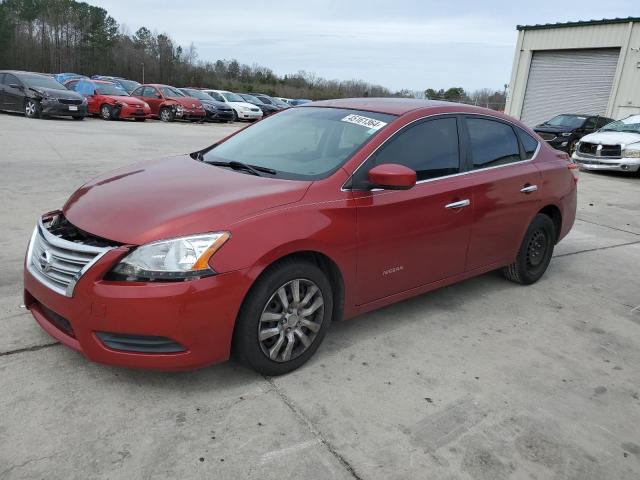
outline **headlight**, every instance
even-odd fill
[[[640,150],[638,149],[626,149],[623,154],[623,157],[628,158],[640,158]]]
[[[568,137],[572,135],[572,132],[564,132],[560,134],[562,137]]]
[[[115,280],[138,281],[172,281],[199,278],[215,274],[208,265],[209,260],[230,237],[230,232],[216,232],[153,242],[139,247],[125,257],[114,267],[109,276]]]

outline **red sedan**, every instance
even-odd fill
[[[98,115],[105,120],[134,118],[138,121],[143,121],[150,116],[151,112],[149,105],[145,102],[136,98],[132,97],[120,87],[112,82],[106,81],[86,79],[74,79],[65,83],[66,87],[75,91],[83,95],[87,98],[88,114]]]
[[[232,352],[257,371],[270,375],[282,374],[303,365],[317,350],[332,321],[345,319],[499,268],[508,280],[531,285],[544,275],[556,244],[569,232],[575,219],[578,170],[566,154],[553,149],[526,126],[508,116],[480,108],[449,103],[399,99],[348,99],[313,103],[285,111],[252,125],[199,152],[135,165],[98,177],[75,192],[61,210],[45,214],[36,225],[27,253],[24,275],[25,304],[48,334],[96,362],[136,368],[189,369],[226,360]]]
[[[152,115],[157,118],[165,122],[171,122],[177,119],[181,119],[195,121],[205,121],[206,113],[202,104],[197,98],[189,97],[176,88],[167,85],[155,84],[146,84],[139,87],[130,94],[144,101],[150,105]]]

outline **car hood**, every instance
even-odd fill
[[[183,107],[190,108],[197,108],[202,106],[201,102],[197,99],[192,97],[187,97],[183,98],[172,98],[171,100],[175,101],[182,105]]]
[[[84,97],[76,92],[66,89],[56,89],[36,87],[30,87],[31,90],[35,92],[40,93],[44,92],[54,98],[60,99],[77,100],[84,98]]]
[[[246,102],[228,102],[229,104],[237,107],[256,108],[257,108],[257,106],[253,104]]]
[[[575,130],[571,128],[566,126],[562,126],[542,125],[542,124],[534,127],[533,130],[537,132],[553,133],[572,132]]]
[[[109,98],[111,98],[119,102],[123,102],[128,104],[132,106],[142,106],[144,105],[144,101],[136,97],[128,96],[127,96],[110,95]]]
[[[214,166],[195,160],[188,155],[183,155],[131,165],[93,179],[75,192],[64,205],[63,212],[66,218],[77,227],[96,236],[123,243],[138,245],[161,239],[226,229],[235,222],[264,210],[299,201],[303,197],[311,182],[285,180],[255,176],[238,171]]]
[[[640,134],[624,132],[596,132],[585,136],[581,138],[581,142],[585,142],[608,145],[629,145],[640,142]]]

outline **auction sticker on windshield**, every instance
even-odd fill
[[[342,121],[351,123],[359,125],[372,130],[376,131],[382,128],[388,124],[382,121],[367,117],[354,114],[350,114],[342,119]]]

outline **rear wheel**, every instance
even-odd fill
[[[25,102],[24,110],[26,118],[39,118],[41,115],[41,107],[40,103],[36,100],[32,99],[27,99]]]
[[[163,107],[160,111],[160,120],[164,122],[170,122],[174,121],[175,117],[175,113],[174,112],[171,108],[167,107]]]
[[[290,372],[304,364],[315,352],[324,338],[331,321],[333,305],[333,293],[327,277],[319,267],[307,261],[287,260],[274,265],[258,280],[248,295],[239,314],[234,335],[234,351],[244,363],[259,373],[266,375],[278,375]]]
[[[105,120],[109,120],[113,119],[113,110],[111,106],[106,104],[105,104],[101,106],[100,110],[100,114],[101,118]]]
[[[520,248],[515,262],[508,266],[503,268],[503,275],[508,279],[517,283],[528,285],[534,283],[540,279],[546,270],[552,257],[556,237],[556,233],[554,223],[547,215],[541,214],[537,214],[530,225],[526,233]]]

